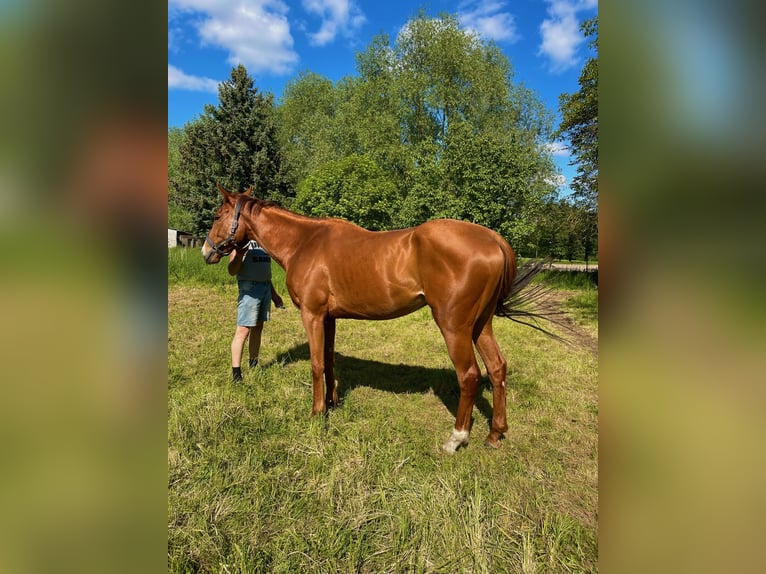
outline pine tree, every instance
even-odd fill
[[[252,185],[255,196],[283,201],[292,194],[278,141],[272,93],[260,93],[243,65],[232,68],[231,77],[219,85],[218,106],[206,105],[201,116],[184,127],[185,137],[180,149],[180,160],[178,190],[193,210],[195,233],[204,232],[210,227],[213,214],[221,200],[215,185],[220,184],[230,191],[243,191]]]

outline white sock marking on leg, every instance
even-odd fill
[[[468,443],[469,431],[465,430],[461,431],[454,429],[450,437],[447,442],[443,445],[443,449],[445,452],[454,453],[460,446],[464,446]]]

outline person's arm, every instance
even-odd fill
[[[228,273],[233,276],[237,275],[241,267],[242,263],[243,255],[246,253],[247,249],[238,250],[234,249],[229,255]]]
[[[272,300],[277,308],[284,308],[284,302],[280,295],[277,292],[274,287],[272,282],[270,282],[271,296]]]

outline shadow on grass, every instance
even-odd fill
[[[433,368],[403,364],[393,364],[343,355],[335,352],[335,378],[338,382],[339,402],[343,403],[346,395],[352,390],[358,387],[368,387],[383,391],[401,394],[409,394],[433,392],[454,416],[456,416],[460,393],[454,369]],[[283,364],[310,360],[309,344],[303,343],[277,355],[275,362]],[[481,393],[482,388],[492,388],[487,376],[483,376],[480,382],[480,391],[476,396],[475,406],[491,426],[492,412],[492,405]],[[536,386],[525,385],[515,390],[524,397],[538,394]]]

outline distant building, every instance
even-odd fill
[[[180,246],[183,247],[201,247],[204,240],[203,238],[195,236],[189,232],[168,228],[168,248]]]

